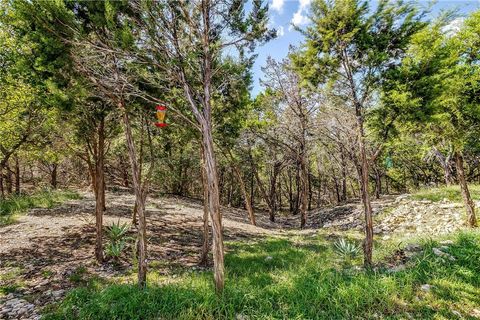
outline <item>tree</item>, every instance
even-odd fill
[[[165,74],[170,82],[169,87],[180,88],[188,105],[188,109],[171,108],[181,115],[201,133],[208,191],[209,211],[212,223],[215,286],[218,293],[222,293],[224,286],[224,253],[216,154],[214,146],[212,114],[215,106],[212,100],[221,87],[221,83],[216,83],[212,80],[222,67],[221,58],[223,52],[230,47],[236,48],[242,57],[246,49],[252,50],[255,42],[268,40],[273,34],[267,30],[267,7],[263,6],[261,1],[255,0],[249,14],[244,13],[245,1],[228,2],[223,0],[217,1],[204,0],[188,2],[169,2],[137,1],[134,8],[141,18],[135,21],[137,28],[145,33],[145,42],[141,48],[145,53],[141,56],[155,71]],[[164,87],[164,82],[160,87],[152,81],[160,89]]]
[[[402,1],[383,0],[378,2],[378,7],[370,9],[367,2],[356,0],[339,0],[333,1],[317,0],[312,3],[310,16],[312,23],[304,32],[306,42],[301,51],[294,59],[306,80],[311,82],[314,86],[319,85],[329,86],[334,94],[355,110],[358,150],[356,167],[361,188],[361,195],[365,217],[364,263],[367,268],[372,265],[373,230],[372,211],[369,190],[369,169],[367,156],[364,124],[365,120],[365,110],[372,105],[375,92],[386,70],[393,68],[398,64],[412,35],[426,24],[421,22],[422,14],[418,14],[415,7]]]
[[[297,201],[300,214],[300,224],[301,228],[305,227],[307,217],[308,201],[309,179],[309,152],[311,148],[311,119],[316,107],[316,99],[312,98],[312,93],[308,92],[308,88],[302,87],[300,77],[292,67],[289,60],[277,62],[270,58],[267,61],[267,65],[263,70],[265,79],[262,82],[267,89],[268,93],[268,104],[273,105],[273,110],[278,116],[276,126],[275,134],[267,133],[263,135],[266,139],[267,143],[279,145],[281,148],[286,149],[291,160],[295,165],[297,169],[299,179],[298,190],[298,197]],[[273,178],[270,189],[270,197],[267,197],[270,209],[270,220],[273,221],[274,217],[273,213],[275,192],[276,178],[285,161],[275,162],[273,169]]]
[[[424,145],[438,154],[440,149],[446,149],[454,157],[458,182],[460,186],[468,218],[468,225],[472,227],[477,226],[474,203],[471,198],[464,171],[464,155],[479,132],[478,123],[480,116],[480,102],[476,93],[479,89],[478,81],[480,73],[478,62],[480,61],[480,43],[478,43],[480,14],[477,12],[467,19],[464,25],[458,33],[453,35],[444,32],[445,20],[440,20],[414,37],[407,56],[403,59],[401,68],[389,74],[389,81],[385,83],[385,108],[395,109],[398,114],[397,126],[404,126],[410,134],[422,135]],[[446,184],[449,182],[448,163],[444,159],[441,164],[444,168]]]

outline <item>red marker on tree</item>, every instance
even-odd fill
[[[165,106],[161,105],[157,105],[156,108],[156,115],[158,120],[159,121],[154,124],[158,127],[166,127],[167,125],[167,123],[165,123],[166,112],[167,108]]]

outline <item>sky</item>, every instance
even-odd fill
[[[299,46],[303,39],[301,34],[292,28],[292,23],[300,27],[304,27],[308,25],[308,20],[307,15],[311,0],[269,0],[269,7],[270,27],[277,29],[277,37],[264,45],[257,48],[257,52],[258,56],[253,67],[253,76],[254,82],[251,92],[254,97],[263,89],[260,84],[260,80],[262,77],[261,67],[265,66],[267,58],[270,56],[277,60],[285,58],[291,45],[295,46]],[[480,9],[480,0],[437,0],[432,9],[431,18],[435,17],[443,10],[455,9],[461,17],[471,12]],[[418,0],[414,1],[421,6],[427,6],[430,0]],[[370,0],[371,6],[375,6],[376,0]]]

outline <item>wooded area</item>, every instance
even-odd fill
[[[152,206],[165,211],[155,198],[199,200],[203,209],[198,232],[202,234],[202,245],[195,253],[198,265],[212,271],[215,293],[220,298],[231,283],[225,257],[236,244],[226,245],[223,221],[224,211],[240,210],[245,221],[256,227],[301,230],[317,229],[324,208],[341,208],[358,202],[362,207],[361,230],[364,273],[377,272],[380,257],[376,258],[378,213],[371,202],[428,188],[459,187],[463,205],[462,218],[466,230],[477,227],[475,194],[469,189],[480,181],[480,11],[473,12],[457,25],[458,17],[451,11],[432,16],[428,10],[412,2],[381,0],[375,4],[358,0],[312,0],[308,26],[294,26],[304,37],[300,47],[291,46],[284,60],[268,59],[261,76],[262,92],[255,97],[250,93],[253,81],[252,69],[257,48],[278,36],[270,23],[268,2],[259,0],[143,1],[1,0],[0,29],[0,215],[0,229],[15,222],[7,209],[7,202],[48,189],[90,190],[94,198],[94,258],[98,265],[122,265],[120,257],[128,260],[129,268],[135,268],[138,286],[146,290],[152,285],[147,279],[150,263],[156,264],[148,248],[170,241],[164,235],[152,233],[154,217],[147,210]],[[134,194],[134,205],[129,211],[131,224],[105,224],[105,212],[118,207],[117,194]],[[228,311],[212,314],[109,315],[110,319],[191,318],[230,318]],[[479,249],[477,232],[472,231],[476,238],[470,263],[477,265],[472,277],[478,278]],[[342,241],[334,243],[346,256],[358,249]],[[332,318],[320,312],[315,315],[297,314],[297,318]],[[250,319],[247,311],[236,312],[235,319]],[[350,314],[335,313],[340,318],[356,318],[354,309]],[[130,245],[135,253],[126,259]],[[358,318],[369,318],[373,315],[362,314]]]

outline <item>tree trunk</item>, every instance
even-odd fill
[[[6,166],[5,165],[6,171],[6,182],[7,192],[8,194],[12,194],[13,192],[13,183],[12,172],[8,164],[8,162]]]
[[[243,179],[240,171],[237,165],[232,161],[232,166],[240,184],[240,188],[244,198],[245,204],[249,217],[251,224],[255,226],[256,224],[255,216],[253,208],[251,204],[251,200],[246,188],[245,183]]]
[[[275,209],[274,204],[270,203],[270,198],[267,193],[264,186],[263,182],[260,179],[259,173],[257,168],[254,168],[254,172],[260,192],[267,205],[269,212],[269,218],[271,222],[275,222]]]
[[[216,291],[219,294],[223,292],[224,286],[224,250],[223,237],[222,218],[220,210],[220,204],[219,189],[217,171],[217,167],[214,150],[212,133],[210,124],[206,121],[202,125],[203,150],[205,159],[205,168],[209,193],[208,197],[210,217],[212,222],[213,250],[214,266],[214,276]]]
[[[300,161],[299,185],[299,205],[301,217],[301,223],[300,227],[303,228],[305,227],[307,218],[308,193],[308,177],[307,158],[304,150],[304,154],[301,156]]]
[[[18,196],[20,193],[20,168],[18,156],[16,154],[15,159],[15,192]]]
[[[145,202],[146,198],[143,196],[140,171],[135,147],[128,113],[123,102],[122,101],[119,105],[123,113],[123,122],[128,152],[130,160],[131,166],[135,197],[136,211],[139,220],[138,227],[137,251],[138,259],[138,283],[140,287],[146,287],[147,261],[147,252],[146,229],[145,206]]]
[[[477,222],[475,212],[475,205],[472,200],[468,187],[466,180],[464,171],[463,156],[461,152],[455,152],[455,160],[457,172],[458,182],[460,186],[465,207],[467,214],[468,226],[473,228],[477,226]]]
[[[378,199],[379,199],[382,192],[381,180],[381,176],[379,171],[378,168],[374,168],[375,180],[375,198]]]
[[[3,166],[0,162],[0,195],[1,199],[4,199],[5,197],[5,193],[3,179],[4,181],[3,170]]]
[[[364,250],[364,265],[366,268],[370,268],[372,264],[373,240],[373,224],[371,203],[369,195],[368,182],[369,177],[368,170],[368,164],[365,147],[365,140],[363,124],[363,116],[361,111],[361,107],[357,105],[356,107],[356,111],[358,131],[358,139],[360,155],[360,163],[358,169],[361,191],[362,202],[364,207],[365,229],[365,238],[363,246]]]
[[[206,174],[206,167],[203,148],[202,149],[201,155],[202,161],[202,167],[201,172],[202,176],[203,198],[203,237],[202,250],[200,260],[200,265],[206,267],[208,264],[209,242],[209,227],[208,223],[209,217],[209,200],[208,186]]]
[[[53,167],[50,174],[50,182],[52,189],[57,189],[57,172],[58,166],[57,164],[53,164]]]
[[[103,212],[105,207],[104,188],[105,190],[104,176],[104,163],[105,141],[104,120],[103,116],[100,120],[98,128],[98,146],[97,153],[95,161],[95,168],[96,184],[95,193],[96,203],[95,207],[96,217],[96,233],[95,256],[98,263],[102,263],[104,258],[103,255]],[[56,165],[54,170],[56,172]]]
[[[342,202],[346,202],[347,200],[347,166],[344,151],[345,153],[343,146],[341,149],[341,167],[342,183],[341,196],[341,200]]]

